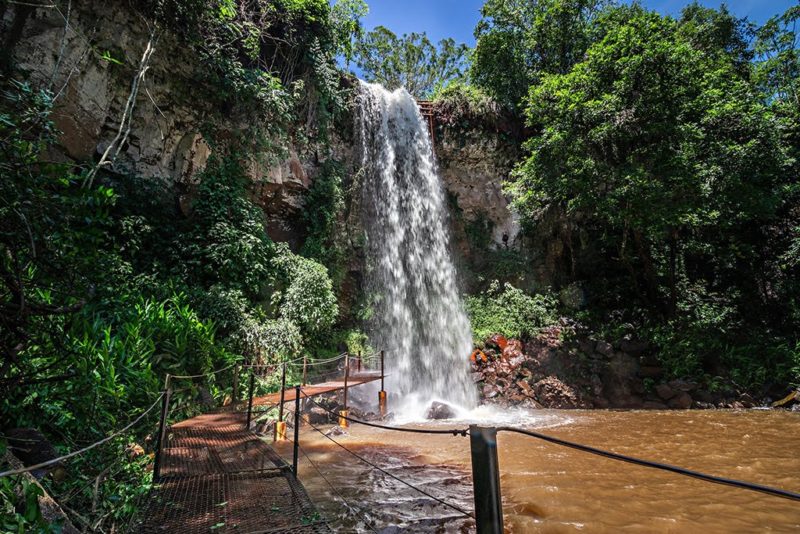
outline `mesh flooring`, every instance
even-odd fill
[[[228,533],[327,533],[331,532],[319,515],[301,484],[288,471],[284,462],[271,447],[253,432],[244,430],[241,425],[213,426],[194,426],[185,422],[181,426],[172,428],[168,435],[162,457],[161,483],[154,486],[137,532],[148,533]],[[204,425],[209,422],[205,419],[196,418],[195,423]]]

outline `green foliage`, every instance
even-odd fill
[[[607,2],[603,0],[487,0],[481,10],[482,17],[475,29],[476,46],[472,56],[470,75],[474,83],[483,88],[498,102],[515,109],[521,108],[530,86],[537,83],[544,74],[565,74],[581,59],[591,40],[592,24],[599,11]]]
[[[471,323],[473,336],[478,344],[494,334],[501,334],[509,338],[529,338],[535,336],[541,327],[551,324],[556,318],[556,301],[552,296],[541,294],[529,295],[507,283],[502,287],[494,281],[486,291],[478,295],[466,296],[465,304]]]
[[[355,51],[356,62],[367,81],[379,83],[390,89],[403,87],[417,98],[429,98],[437,88],[445,85],[449,82],[463,77],[468,49],[465,44],[458,44],[451,38],[443,39],[435,46],[424,33],[413,33],[399,37],[388,29],[379,25],[358,41]]]
[[[280,317],[295,324],[306,339],[315,340],[328,331],[338,317],[338,307],[331,280],[325,267],[309,259],[292,254],[285,246],[281,246],[282,251],[276,256],[275,265],[282,273],[282,282],[272,297],[273,304],[280,310]]]
[[[42,516],[37,498],[43,494],[41,488],[34,483],[17,476],[0,478],[0,531],[11,533],[35,532],[39,534],[60,533],[60,525],[52,524],[45,520]],[[5,454],[6,447],[4,443],[0,443],[0,457]]]
[[[181,261],[175,263],[182,277],[204,286],[209,286],[222,282],[228,287],[240,290],[249,297],[254,298],[264,294],[265,289],[270,280],[270,263],[274,254],[273,245],[266,233],[263,212],[246,197],[246,177],[239,158],[232,156],[212,157],[200,177],[200,187],[193,208],[188,235],[180,236],[175,245],[180,250]]]
[[[338,47],[337,54],[344,58],[346,67],[353,59],[355,42],[363,35],[363,29],[359,20],[368,14],[369,10],[367,3],[363,0],[337,0],[333,5],[331,9],[331,22]]]
[[[330,158],[324,162],[305,198],[302,216],[307,236],[302,248],[302,255],[314,259],[327,267],[333,279],[335,286],[339,287],[344,275],[345,254],[343,245],[338,241],[340,217],[346,207],[342,185],[345,173],[342,163]]]
[[[542,134],[526,143],[532,155],[516,169],[510,190],[521,213],[533,221],[550,206],[560,206],[570,214],[588,215],[613,231],[623,262],[630,262],[625,245],[630,241],[643,268],[650,299],[657,298],[656,253],[650,247],[665,247],[672,258],[679,254],[682,238],[703,231],[723,232],[773,215],[777,205],[775,186],[781,173],[782,157],[773,122],[745,79],[740,76],[727,56],[718,57],[703,53],[684,40],[675,21],[635,7],[612,11],[603,17],[604,39],[588,48],[585,59],[566,74],[547,75],[531,89],[528,116],[531,123],[542,124]],[[674,297],[676,280],[674,273],[670,282]]]

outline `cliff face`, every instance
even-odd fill
[[[62,133],[60,138],[61,152],[49,157],[81,164],[95,164],[118,136],[127,140],[108,154],[116,156],[106,170],[123,177],[134,175],[160,180],[174,186],[176,205],[185,215],[189,210],[198,175],[204,168],[212,150],[203,133],[209,130],[234,134],[246,130],[247,118],[213,106],[197,96],[206,76],[199,58],[179,38],[167,31],[160,31],[154,39],[148,21],[131,4],[117,0],[98,2],[72,0],[69,12],[53,7],[34,8],[26,5],[6,4],[0,13],[0,25],[6,62],[36,85],[50,88],[55,97],[52,119]],[[254,200],[264,208],[268,222],[268,231],[274,239],[296,243],[301,239],[295,219],[318,167],[314,146],[297,147],[294,143],[280,141],[279,157],[257,158],[249,165]],[[145,72],[139,77],[136,98],[129,100],[145,55],[150,53]]]
[[[133,175],[160,180],[173,187],[177,212],[188,215],[201,172],[213,151],[204,133],[210,130],[233,136],[246,130],[249,119],[205,100],[200,89],[208,75],[195,52],[169,31],[161,31],[154,40],[147,20],[131,4],[116,0],[103,3],[74,0],[68,12],[54,8],[7,4],[0,13],[0,28],[7,61],[36,84],[50,88],[55,96],[52,118],[61,133],[61,151],[48,157],[90,166],[98,162],[115,139],[126,139],[106,156],[117,155],[105,170],[124,178]],[[483,272],[490,272],[496,253],[530,259],[531,249],[521,238],[519,225],[501,188],[517,158],[515,142],[496,130],[454,128],[444,125],[437,128],[435,148],[442,178],[448,193],[453,242],[468,289],[473,289]],[[313,142],[294,142],[290,139],[274,140],[280,147],[271,155],[260,158],[256,155],[248,165],[253,199],[264,209],[271,238],[298,248],[304,237],[297,220],[307,193],[319,171],[324,152],[341,161],[349,175],[350,203],[344,216],[345,241],[351,243],[349,271],[356,274],[361,269],[357,245],[360,194],[355,180],[358,164],[352,141],[346,132],[334,131],[325,151]],[[140,76],[137,97],[130,99],[144,56],[149,54],[146,71]]]

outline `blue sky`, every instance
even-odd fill
[[[371,29],[378,25],[384,25],[397,34],[425,31],[434,42],[443,38],[451,37],[470,46],[474,45],[473,29],[480,17],[479,11],[484,0],[367,0],[371,11],[363,21],[366,28]],[[757,23],[762,23],[775,14],[783,13],[788,7],[796,4],[798,0],[728,0],[726,3],[731,11],[738,16],[745,16]],[[643,0],[643,4],[662,13],[677,15],[690,0]],[[711,7],[718,7],[722,2],[718,0],[701,0],[701,4]]]

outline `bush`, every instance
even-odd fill
[[[314,261],[292,253],[284,246],[280,246],[281,252],[276,256],[275,265],[283,273],[285,286],[273,295],[273,302],[277,304],[280,311],[280,317],[296,324],[306,339],[314,340],[329,330],[338,317],[338,307],[331,280],[325,267]]]
[[[474,340],[481,341],[498,333],[510,338],[528,338],[536,335],[540,328],[556,320],[556,299],[551,296],[542,294],[529,295],[507,283],[501,288],[498,282],[493,282],[487,290],[479,295],[469,296],[465,299],[466,310],[470,318]]]

